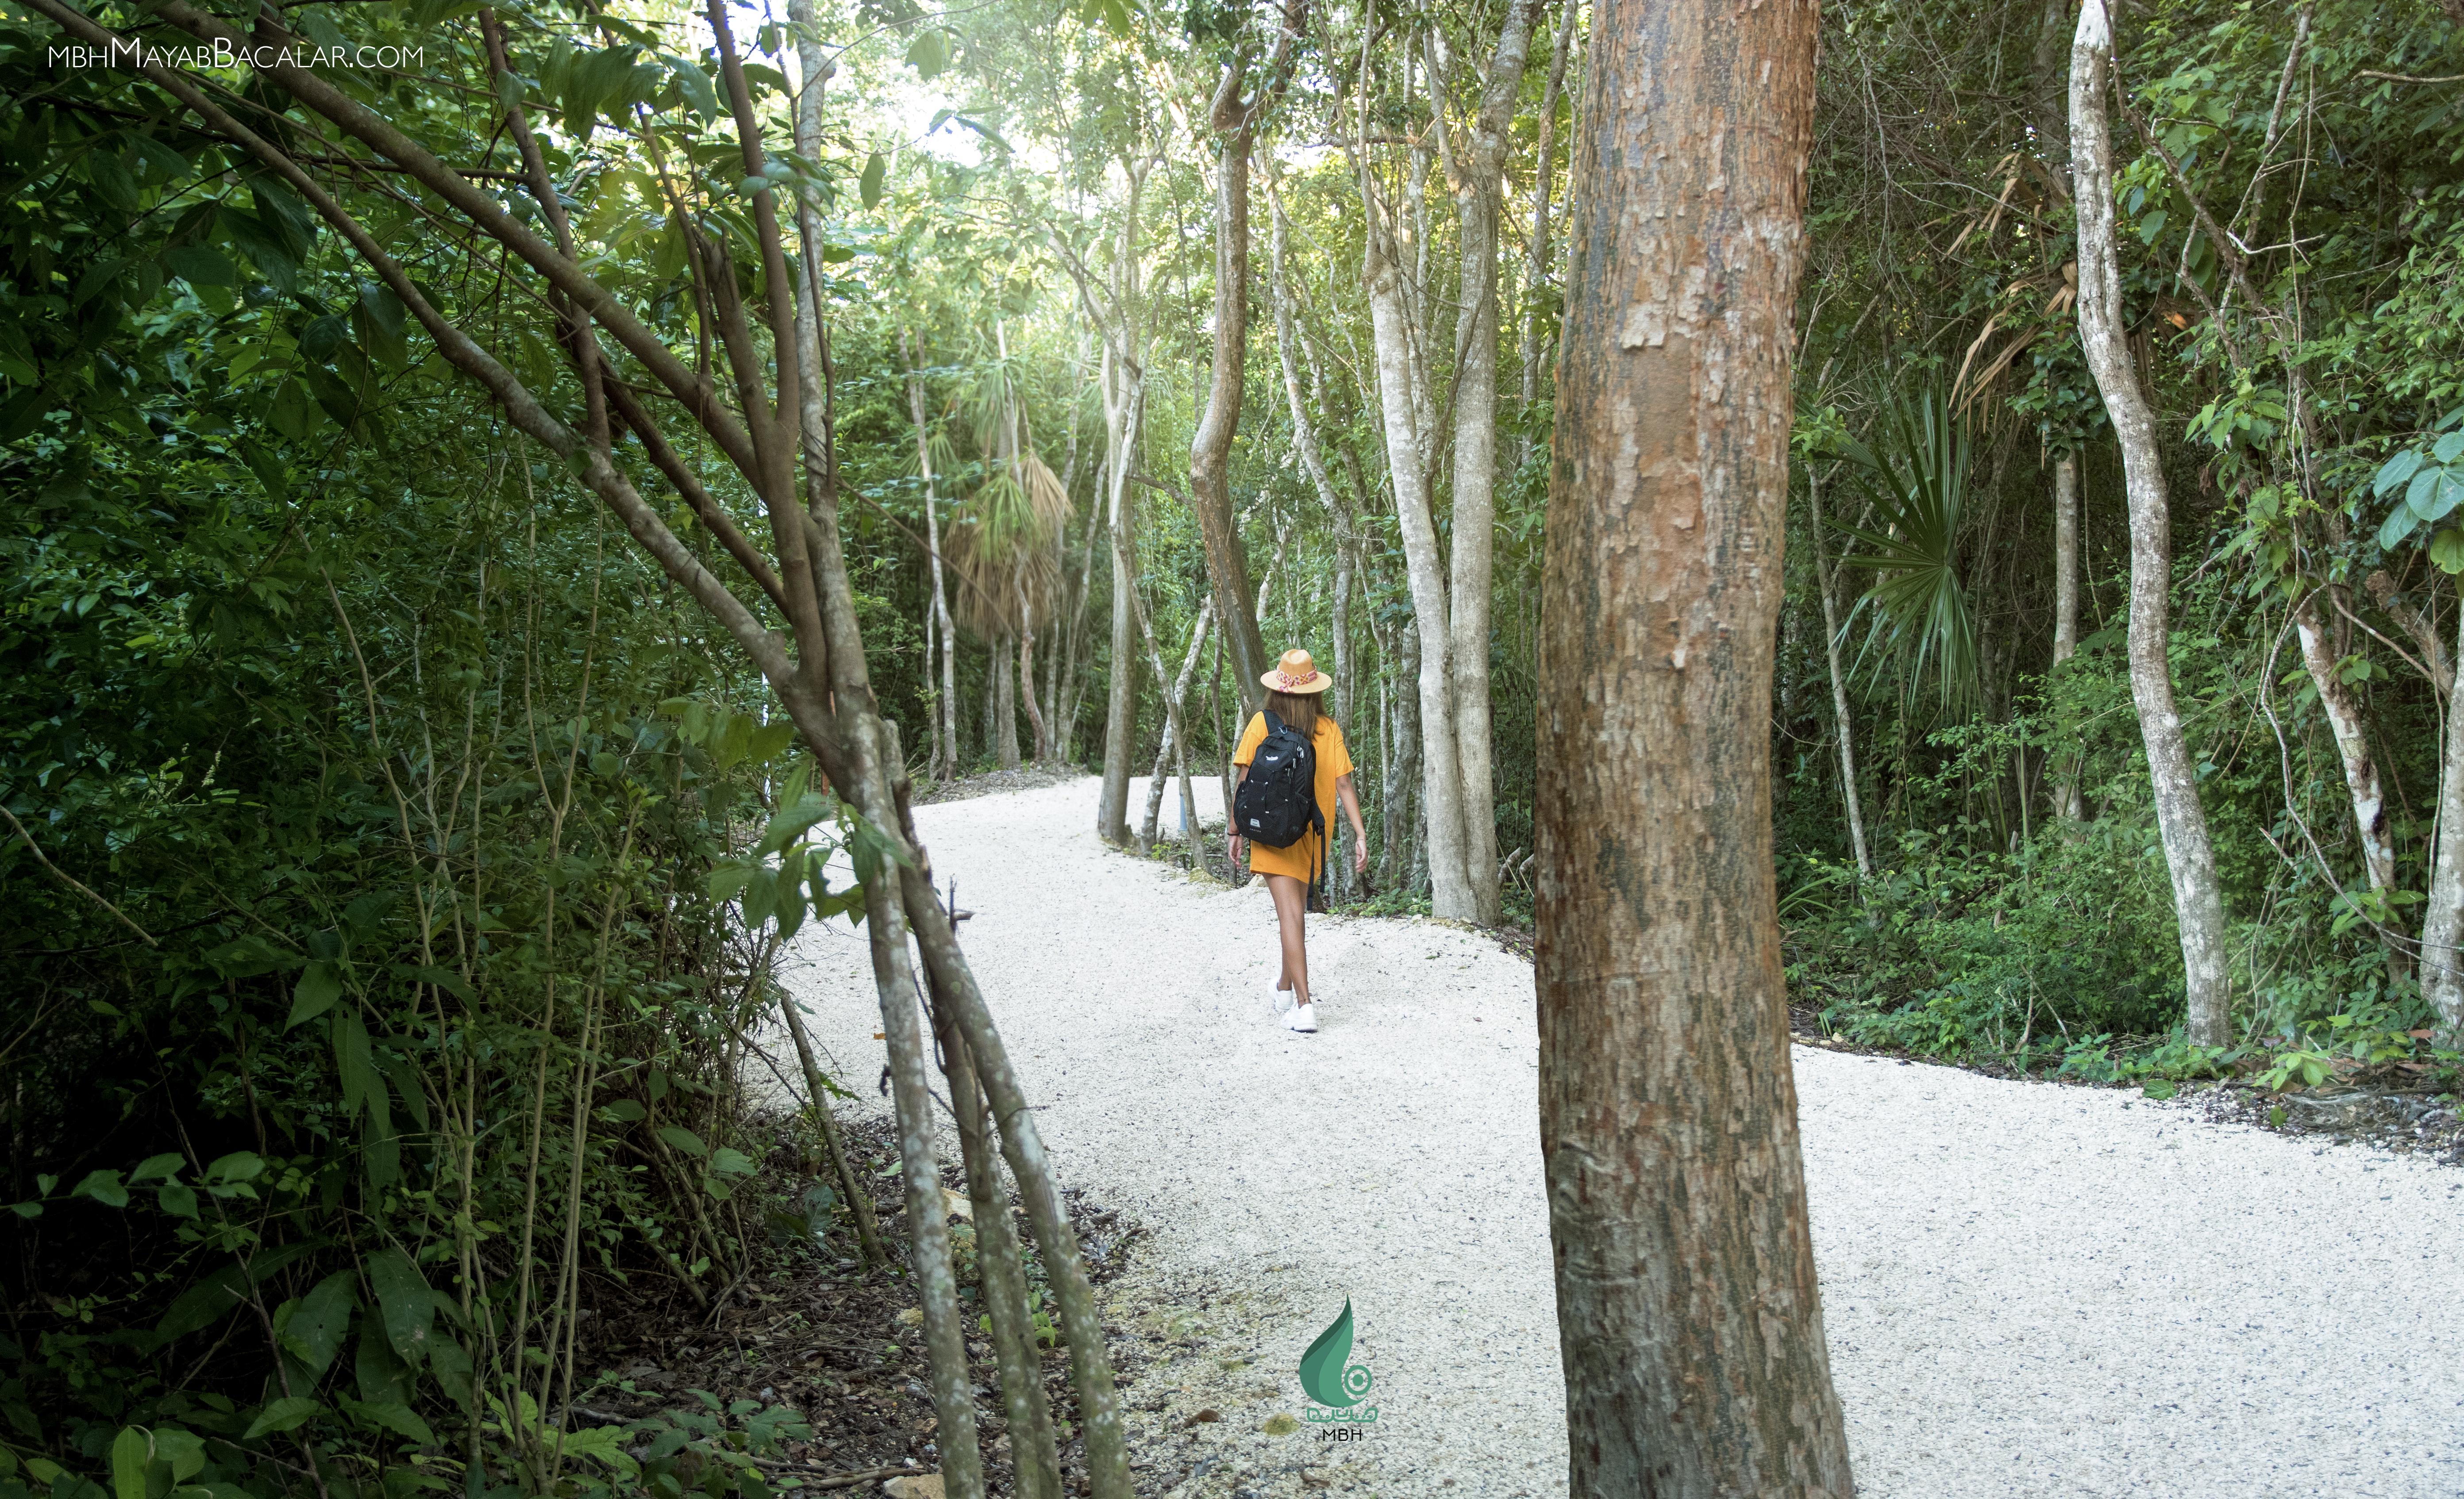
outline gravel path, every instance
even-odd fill
[[[1417,920],[1314,918],[1310,945],[1323,1030],[1294,1037],[1266,1019],[1274,917],[1261,887],[1235,893],[1106,850],[1092,834],[1093,781],[920,809],[936,867],[977,916],[962,929],[1064,1179],[1144,1221],[1154,1241],[1111,1312],[1157,1356],[1130,1384],[1143,1493],[1562,1495],[1565,1450],[1548,1229],[1537,1154],[1535,1032],[1529,966],[1478,936]],[[2456,1495],[2464,1492],[2464,1173],[2210,1123],[2124,1092],[2019,1083],[1800,1047],[1793,1050],[1830,1342],[1861,1493],[1876,1499],[2000,1495]],[[842,922],[800,941],[802,993],[836,1063],[868,1098],[882,1057],[861,941]],[[1299,1355],[1350,1298],[1380,1415],[1360,1441],[1334,1445],[1273,1417],[1300,1415]]]

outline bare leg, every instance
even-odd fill
[[[1283,977],[1277,987],[1291,989],[1297,1005],[1309,1004],[1304,926],[1309,888],[1307,882],[1289,875],[1266,874],[1265,880],[1279,918]]]

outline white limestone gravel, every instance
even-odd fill
[[[1530,967],[1482,936],[1421,920],[1312,918],[1311,969],[1324,1009],[1316,1036],[1287,1033],[1266,1013],[1275,923],[1262,887],[1235,892],[1106,849],[1093,835],[1093,780],[919,809],[935,866],[976,915],[961,929],[1065,1181],[1143,1221],[1153,1238],[1111,1312],[1164,1358],[1130,1384],[1141,1493],[1235,1495],[1353,1489],[1410,1495],[1553,1496],[1566,1491],[1562,1396],[1536,1122],[1536,1044]],[[2464,1495],[2464,1172],[2204,1121],[2127,1092],[2019,1083],[1798,1046],[1793,1052],[1830,1344],[1860,1492],[1876,1499],[2037,1495]],[[862,941],[841,922],[800,938],[798,986],[833,1061],[869,1101],[882,1046]],[[1380,1416],[1356,1443],[1261,1429],[1273,1415],[1303,1413],[1297,1359],[1349,1297]]]

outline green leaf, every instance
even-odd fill
[[[605,1106],[604,1112],[611,1117],[624,1122],[638,1122],[645,1117],[647,1112],[642,1104],[634,1099],[626,1098],[616,1100]]]
[[[175,1153],[165,1153],[149,1157],[131,1172],[128,1179],[133,1184],[173,1176],[185,1163],[184,1157]]]
[[[435,1445],[436,1439],[430,1426],[406,1404],[398,1400],[348,1401],[346,1408],[352,1416],[364,1422],[424,1445]]]
[[[730,863],[715,869],[708,877],[707,890],[712,899],[722,900],[731,898],[742,890],[755,871],[755,866],[743,863]]]
[[[2177,1093],[2177,1085],[2169,1080],[2154,1080],[2146,1083],[2143,1090],[2143,1096],[2151,1099],[2161,1100],[2172,1098]]]
[[[429,1347],[435,1308],[430,1287],[414,1263],[401,1249],[389,1246],[369,1255],[363,1265],[391,1349],[407,1362],[417,1364]]]
[[[677,1126],[663,1126],[656,1131],[658,1137],[672,1148],[694,1158],[702,1158],[710,1154],[708,1146],[693,1132]]]
[[[746,754],[749,761],[757,764],[766,763],[796,740],[797,731],[793,723],[782,717],[763,725],[749,736]]]
[[[69,1194],[71,1198],[85,1197],[110,1207],[124,1208],[130,1199],[117,1170],[102,1169],[92,1172]]]
[[[197,1434],[181,1429],[157,1427],[151,1433],[156,1461],[169,1463],[174,1483],[184,1483],[201,1473],[206,1462],[205,1440]]]
[[[313,1376],[323,1376],[342,1348],[356,1302],[356,1274],[341,1270],[323,1279],[303,1297],[284,1328],[280,1342]]]
[[[156,1190],[158,1204],[163,1211],[172,1216],[192,1220],[199,1218],[196,1193],[192,1188],[177,1181],[167,1181]]]
[[[602,1426],[582,1429],[566,1434],[562,1449],[567,1457],[589,1457],[605,1464],[628,1482],[639,1476],[639,1466],[625,1449],[632,1435],[623,1427]]]
[[[2430,544],[2430,556],[2433,563],[2450,575],[2464,573],[2464,532],[2452,526],[2439,531]]]
[[[209,245],[198,244],[172,248],[163,256],[165,269],[195,286],[231,287],[237,283],[237,277],[230,262],[219,251]]]
[[[2441,464],[2452,463],[2460,455],[2464,455],[2464,430],[2447,432],[2433,447],[2431,456]]]
[[[383,1085],[374,1064],[373,1052],[365,1027],[357,1015],[348,1011],[339,1014],[334,1022],[332,1040],[338,1067],[345,1114],[355,1116],[369,1107],[372,1093],[380,1092]]]
[[[757,1163],[743,1153],[729,1147],[721,1147],[711,1154],[709,1169],[713,1175],[738,1176],[753,1176],[759,1169]]]
[[[715,91],[708,75],[696,64],[681,57],[670,56],[667,60],[685,99],[704,123],[715,120],[721,112]]]
[[[928,81],[935,77],[948,67],[949,52],[944,33],[939,28],[927,28],[918,34],[906,53],[904,60],[915,69],[920,77]]]
[[[244,1295],[249,1282],[246,1268],[235,1264],[221,1268],[177,1297],[154,1331],[158,1342],[165,1342],[210,1327],[232,1310]]]
[[[324,1013],[341,997],[343,987],[337,963],[329,960],[311,960],[304,969],[295,988],[294,1002],[286,1025],[286,1030]]]
[[[235,1183],[253,1180],[263,1173],[265,1166],[263,1159],[253,1152],[240,1151],[217,1158],[207,1166],[206,1178],[209,1182]]]
[[[252,1440],[268,1435],[288,1432],[299,1427],[324,1408],[319,1402],[303,1397],[289,1397],[268,1403],[244,1433],[244,1440]]]
[[[2376,540],[2382,550],[2392,551],[2420,524],[2408,506],[2398,503],[2381,527]]]
[[[147,1469],[153,1459],[152,1443],[144,1429],[132,1426],[121,1429],[109,1450],[114,1499],[148,1499]]]
[[[860,195],[863,206],[868,209],[877,206],[882,196],[886,173],[887,160],[883,153],[874,150],[869,156],[860,180]]]

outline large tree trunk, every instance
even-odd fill
[[[2055,542],[2055,624],[2051,664],[2057,669],[2076,654],[2078,641],[2080,548],[2079,487],[2077,453],[2065,451],[2055,462],[2056,513]],[[2056,783],[2055,800],[2057,815],[2075,821],[2084,816],[2079,784],[2080,753],[2074,750]]]
[[[2369,887],[2384,899],[2398,889],[2396,854],[2381,783],[2369,743],[2361,705],[2342,678],[2340,653],[2317,609],[2317,592],[2299,600],[2292,615],[2303,660],[2337,745]],[[2409,977],[2411,969],[2401,915],[2393,904],[2384,902],[2374,917],[2387,955],[2390,978]]]
[[[1843,1415],[1830,1377],[1800,1159],[1771,846],[1770,716],[1793,401],[1790,364],[1814,94],[1816,10],[1812,0],[1734,7],[1721,0],[1599,0],[1576,152],[1570,272],[1542,603],[1537,903],[1542,1135],[1551,1209],[1574,1498],[1851,1495]]]
[[[1808,464],[1811,520],[1809,539],[1814,551],[1825,634],[1825,651],[1837,740],[1845,809],[1854,858],[1861,876],[1871,876],[1873,870],[1863,819],[1854,742],[1854,727],[1840,650],[1840,625],[1835,577],[1826,552],[1820,477]]]
[[[1453,706],[1448,589],[1431,508],[1423,426],[1425,369],[1414,351],[1401,270],[1394,255],[1396,234],[1381,229],[1374,184],[1365,166],[1361,176],[1366,212],[1367,247],[1364,279],[1371,309],[1379,399],[1414,616],[1419,627],[1418,721],[1422,804],[1434,914],[1441,918],[1478,920],[1480,912],[1466,865],[1462,776]]]
[[[1509,0],[1470,134],[1458,156],[1461,272],[1457,345],[1463,354],[1455,375],[1450,644],[1463,862],[1475,921],[1494,926],[1503,916],[1492,764],[1489,646],[1497,448],[1498,245],[1509,125],[1528,58],[1531,24],[1541,0]]]
[[[2129,512],[2131,572],[2128,655],[2133,697],[2149,763],[2157,819],[2172,886],[2187,980],[2189,1039],[2199,1046],[2221,1047],[2231,1043],[2230,987],[2224,910],[2191,753],[2176,708],[2169,670],[2169,517],[2153,419],[2125,340],[2113,224],[2112,155],[2105,103],[2110,35],[2105,0],[2083,0],[2073,44],[2069,105],[2079,240],[2079,306],[2082,344],[2123,451]]]

